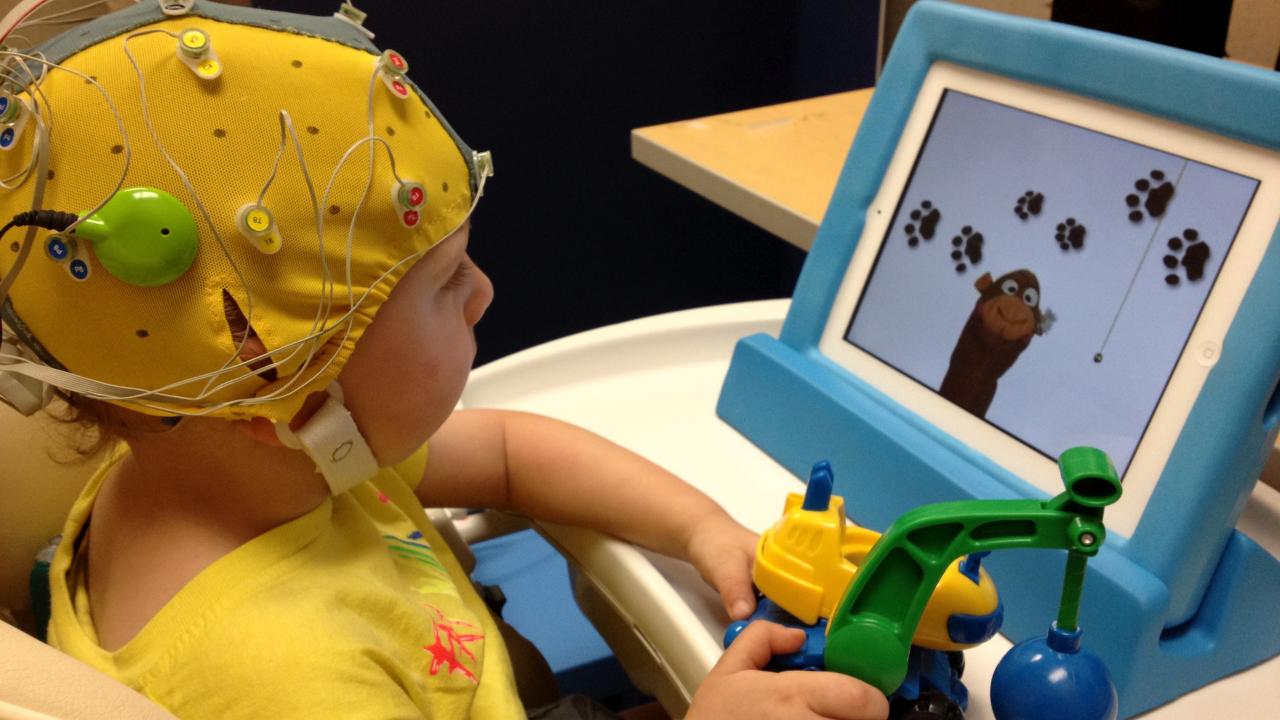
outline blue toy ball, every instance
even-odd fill
[[[1055,622],[1045,638],[1035,638],[1018,644],[1004,656],[997,667],[992,680],[991,695],[992,709],[997,720],[1115,720],[1118,709],[1117,693],[1105,665],[1095,653],[1081,647],[1081,631],[1067,632],[1059,630]]]

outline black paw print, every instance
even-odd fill
[[[1026,193],[1017,200],[1014,211],[1022,220],[1026,220],[1033,216],[1038,216],[1043,208],[1044,198],[1043,194],[1029,189]]]
[[[904,230],[908,236],[908,245],[916,248],[921,238],[927,241],[934,237],[941,215],[939,210],[933,207],[932,201],[926,200],[921,203],[920,208],[912,211],[909,216],[912,222],[904,226]]]
[[[1168,241],[1167,246],[1171,252],[1163,257],[1164,266],[1171,271],[1164,279],[1169,286],[1179,286],[1180,279],[1176,269],[1181,265],[1188,281],[1196,282],[1203,278],[1206,263],[1210,255],[1210,249],[1207,244],[1199,240],[1198,231],[1190,228],[1185,230],[1180,237],[1175,236]]]
[[[971,226],[964,226],[961,230],[961,234],[954,237],[952,241],[953,249],[951,257],[956,263],[955,269],[957,273],[963,273],[968,268],[964,261],[967,257],[970,265],[976,265],[981,261],[984,238],[982,234],[974,231]]]
[[[1166,181],[1164,172],[1155,168],[1149,174],[1150,180],[1142,178],[1135,182],[1134,186],[1137,191],[1126,196],[1125,202],[1132,209],[1128,216],[1131,222],[1137,223],[1143,220],[1144,214],[1139,205],[1146,209],[1146,216],[1159,217],[1163,215],[1174,194],[1174,185]],[[1146,196],[1144,202],[1142,195]]]
[[[1082,249],[1087,231],[1085,226],[1079,223],[1073,218],[1068,218],[1063,222],[1058,224],[1055,238],[1062,250],[1067,251],[1073,249],[1078,250]]]

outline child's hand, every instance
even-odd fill
[[[755,608],[755,597],[751,575],[758,536],[735,521],[724,512],[717,512],[703,519],[696,524],[687,542],[686,557],[697,569],[705,581],[717,590],[731,619],[737,620],[747,618]]]
[[[852,677],[828,672],[792,671],[777,673],[761,670],[773,655],[795,652],[803,645],[805,637],[803,630],[784,627],[764,621],[757,621],[748,626],[725,652],[696,692],[685,720],[703,720],[763,718],[797,719],[830,718],[840,720],[883,720],[888,717],[889,705],[884,695],[874,688]]]

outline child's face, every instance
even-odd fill
[[[361,338],[339,377],[347,406],[381,465],[391,465],[407,457],[440,427],[456,405],[467,379],[476,351],[473,329],[493,299],[493,287],[487,276],[472,262],[466,252],[470,226],[464,226],[429,252],[404,275]]]

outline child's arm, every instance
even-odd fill
[[[471,410],[455,412],[432,438],[427,467],[416,493],[425,506],[497,508],[514,511],[537,519],[594,529],[692,563],[707,581],[718,590],[731,617],[744,618],[755,608],[750,573],[757,536],[736,522],[709,497],[653,463],[581,428],[537,415],[507,411]]]
[[[769,622],[757,621],[748,626],[726,651],[697,690],[685,720],[713,720],[721,718],[754,719],[832,718],[839,720],[882,720],[888,716],[889,706],[885,696],[874,688],[852,677],[829,672],[794,671],[776,673],[761,670],[773,655],[795,652],[803,645],[806,636],[802,630],[785,628]]]

